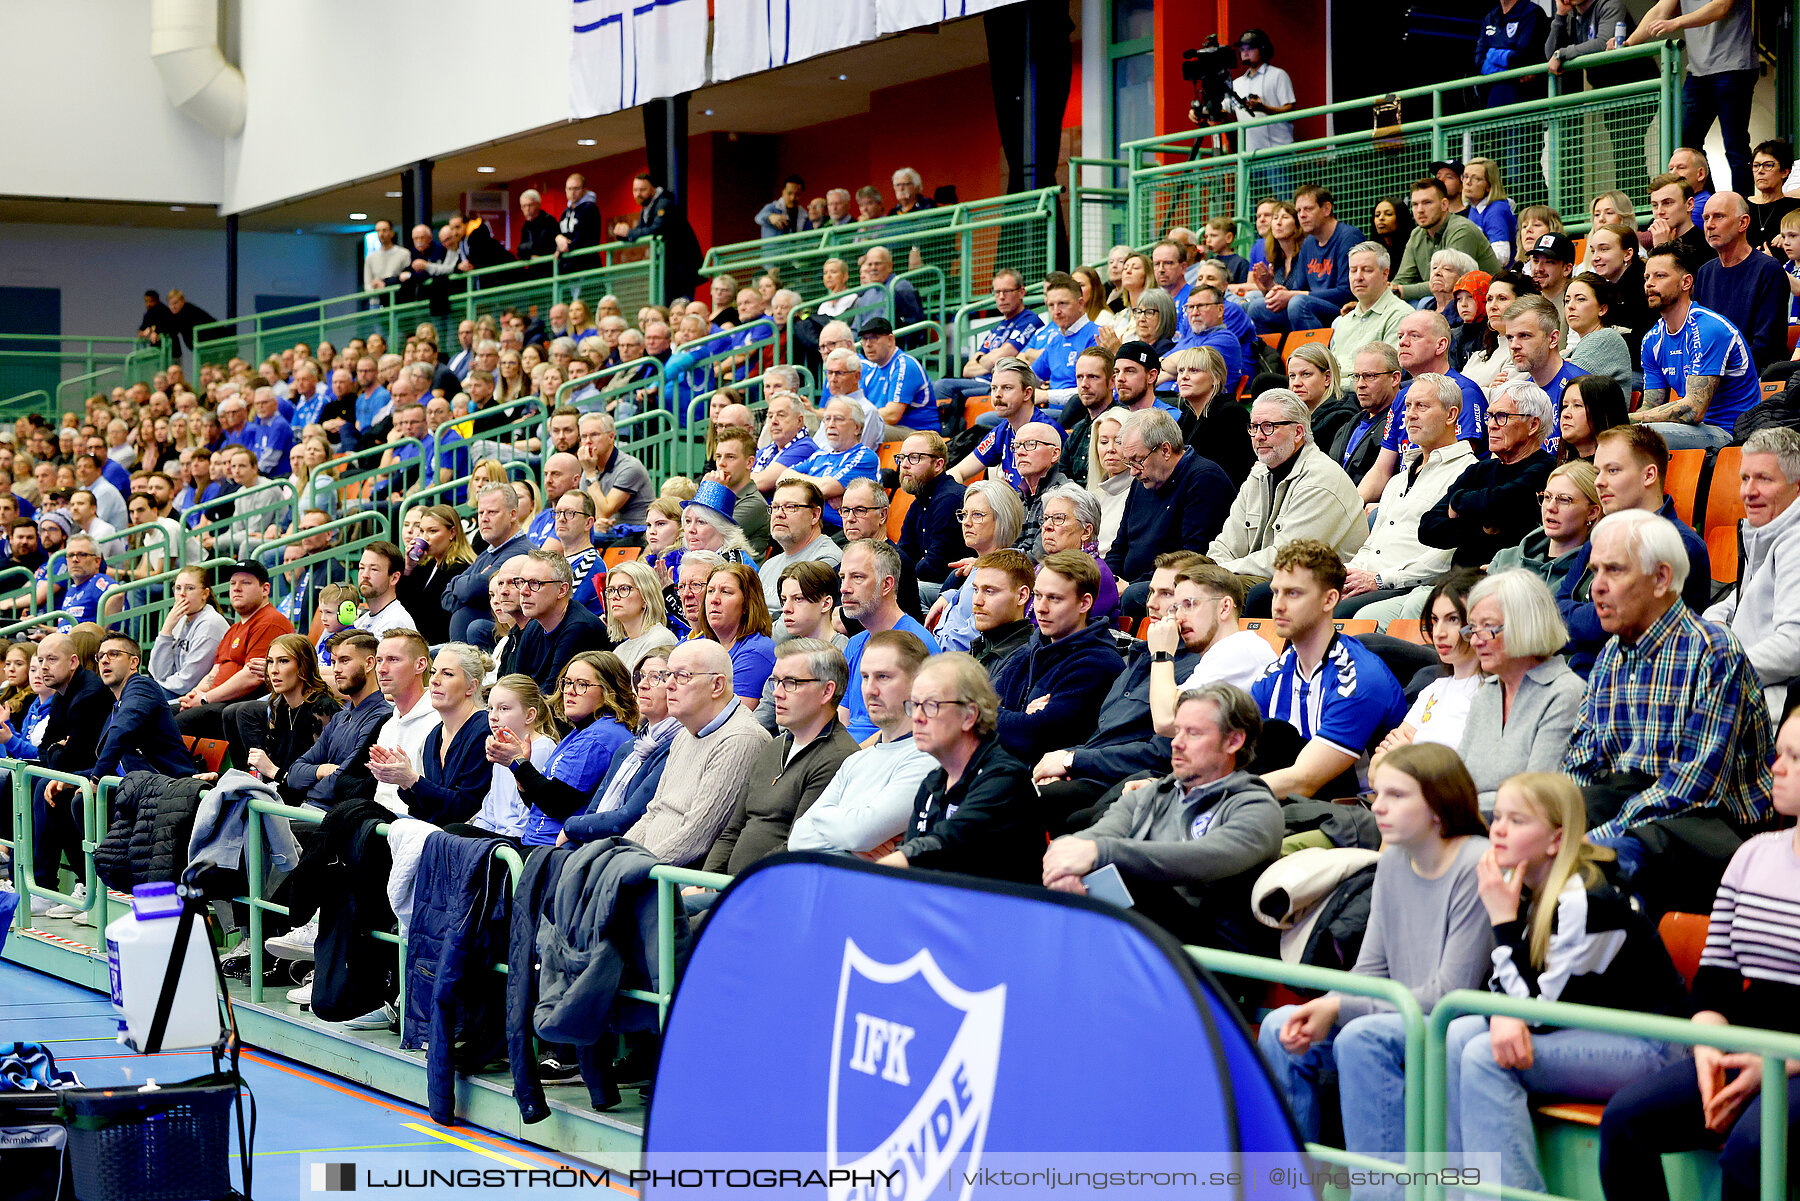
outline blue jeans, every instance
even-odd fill
[[[1686,1048],[1603,1032],[1571,1029],[1532,1034],[1533,1066],[1520,1070],[1501,1068],[1494,1059],[1486,1016],[1466,1015],[1453,1020],[1447,1032],[1447,1149],[1453,1157],[1460,1152],[1496,1152],[1501,1156],[1500,1184],[1542,1192],[1547,1189],[1538,1164],[1528,1093],[1537,1092],[1603,1102],[1624,1086],[1686,1058]]]
[[[1730,173],[1730,188],[1745,196],[1753,189],[1750,166],[1749,122],[1758,69],[1751,69],[1700,76],[1688,75],[1683,84],[1681,129],[1683,146],[1703,148],[1707,134],[1716,120],[1719,125],[1722,142]]]
[[[1727,446],[1731,441],[1731,433],[1718,426],[1704,423],[1694,424],[1678,422],[1650,422],[1647,426],[1662,436],[1669,449],[1708,449]]]
[[[1298,292],[1291,295],[1284,310],[1269,310],[1262,293],[1252,291],[1245,298],[1244,306],[1258,333],[1297,331],[1328,328],[1340,314],[1341,306],[1317,299],[1309,293]]]
[[[1618,874],[1621,880],[1629,882],[1639,873],[1647,857],[1647,850],[1641,841],[1628,833],[1618,836],[1589,839],[1595,845],[1613,849],[1617,858]]]
[[[1296,1007],[1281,1007],[1263,1019],[1258,1046],[1306,1141],[1317,1141],[1319,1130],[1318,1092],[1333,1076],[1356,1081],[1354,1103],[1341,1106],[1346,1150],[1403,1162],[1405,1147],[1404,1074],[1405,1024],[1395,1013],[1378,1013],[1357,1017],[1335,1030],[1328,1038],[1298,1056],[1289,1054],[1279,1041],[1280,1029]],[[1354,1195],[1358,1200],[1400,1197],[1404,1188],[1397,1185],[1360,1187]]]

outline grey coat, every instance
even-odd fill
[[[1746,520],[1739,523],[1742,548],[1739,582],[1725,597],[1704,611],[1705,620],[1728,626],[1744,648],[1762,683],[1773,721],[1781,719],[1791,681],[1800,676],[1800,589],[1793,586],[1800,577],[1800,504],[1792,506],[1761,528],[1752,528]]]
[[[1502,721],[1502,683],[1496,678],[1485,679],[1472,701],[1459,752],[1477,787],[1479,804],[1484,814],[1492,812],[1499,785],[1510,776],[1525,772],[1561,772],[1586,686],[1559,654],[1525,673],[1507,719]]]
[[[1316,538],[1333,547],[1346,561],[1362,547],[1370,532],[1362,501],[1353,482],[1343,468],[1309,441],[1298,453],[1298,463],[1281,483],[1271,490],[1269,468],[1259,461],[1239,490],[1224,525],[1205,552],[1220,566],[1238,574],[1271,578],[1277,547],[1297,538]]]

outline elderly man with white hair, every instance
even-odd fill
[[[1642,873],[1655,847],[1669,844],[1664,830],[1648,831],[1650,823],[1685,816],[1689,833],[1703,833],[1702,825],[1742,838],[1772,819],[1770,761],[1773,751],[1771,720],[1754,666],[1737,639],[1724,628],[1702,621],[1681,599],[1690,562],[1681,537],[1667,518],[1638,509],[1609,514],[1595,528],[1592,541],[1593,605],[1608,638],[1590,674],[1565,763],[1567,773],[1586,788],[1590,840],[1618,851],[1620,874],[1629,881]]]
[[[1729,627],[1743,647],[1761,680],[1772,718],[1777,724],[1786,713],[1793,682],[1800,674],[1800,589],[1793,585],[1800,577],[1800,510],[1793,503],[1800,494],[1800,433],[1779,426],[1754,432],[1743,446],[1739,491],[1746,515],[1739,526],[1743,551],[1738,586],[1703,613],[1706,620]]]
[[[822,344],[823,360],[822,372],[825,390],[822,400],[841,399],[850,404],[855,411],[859,422],[859,442],[877,451],[887,434],[887,425],[881,413],[864,392],[863,382],[870,365],[850,346],[838,346],[827,349]]]
[[[1344,559],[1356,554],[1368,537],[1368,525],[1356,487],[1342,467],[1319,449],[1312,436],[1310,408],[1292,390],[1277,388],[1263,392],[1252,404],[1249,427],[1257,464],[1237,493],[1226,521],[1206,552],[1218,566],[1265,584],[1272,576],[1277,545],[1298,538],[1314,538],[1332,547]]]
[[[1485,566],[1500,551],[1516,544],[1538,526],[1537,499],[1557,461],[1545,447],[1545,439],[1555,426],[1555,407],[1547,392],[1523,376],[1498,387],[1485,415],[1489,456],[1466,468],[1437,504],[1420,519],[1420,540],[1426,545],[1451,550],[1453,567]]]
[[[842,397],[834,397],[825,405],[825,415],[814,441],[820,445],[820,450],[799,464],[781,479],[797,478],[816,487],[826,502],[824,519],[828,525],[841,526],[842,522],[835,506],[849,483],[856,478],[879,479],[880,467],[875,452],[857,438],[861,427],[858,414],[850,402]]]
[[[1365,606],[1397,597],[1444,572],[1451,564],[1451,552],[1422,543],[1419,523],[1476,460],[1471,448],[1458,437],[1457,422],[1463,401],[1460,387],[1446,376],[1428,372],[1416,378],[1406,393],[1405,421],[1414,447],[1381,494],[1374,528],[1359,552],[1348,562],[1344,598],[1334,612],[1338,618],[1357,616]]]

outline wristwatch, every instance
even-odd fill
[[[1152,651],[1150,658],[1152,663],[1172,663],[1175,658],[1174,653],[1169,651]]]

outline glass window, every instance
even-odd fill
[[[1116,43],[1153,38],[1154,7],[1153,0],[1113,0],[1112,6],[1113,26],[1112,40]]]
[[[1113,144],[1108,150],[1117,157],[1124,143],[1155,136],[1154,53],[1147,52],[1117,59],[1113,63]]]

